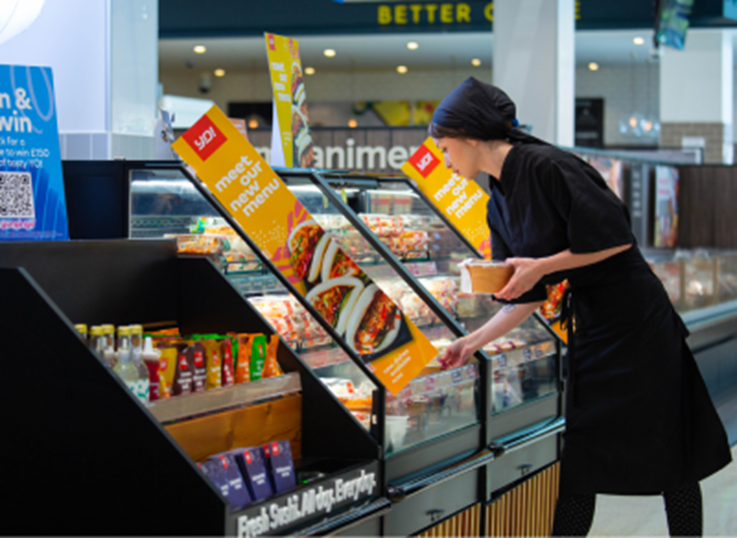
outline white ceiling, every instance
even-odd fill
[[[471,67],[471,60],[478,57],[487,68],[492,63],[493,35],[489,33],[443,33],[341,36],[309,36],[299,37],[300,48],[303,66],[312,66],[318,69],[342,70],[354,68],[359,69],[393,68],[398,65],[405,65],[410,68]],[[263,70],[267,67],[264,39],[257,37],[243,38],[173,39],[159,40],[159,56],[160,68],[168,70],[185,69],[190,61],[199,69]],[[600,31],[580,31],[576,33],[576,63],[581,66],[595,61],[602,66],[631,63],[633,51],[637,59],[644,62],[651,53],[653,30]],[[325,48],[333,48],[338,53],[332,58],[325,57],[322,52]],[[206,45],[206,54],[194,54],[194,45]],[[407,50],[406,43],[414,40],[420,47],[416,50]],[[634,37],[642,37],[646,43],[638,46],[633,43]]]

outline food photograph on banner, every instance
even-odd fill
[[[272,132],[271,165],[292,168],[309,168],[314,166],[315,160],[310,130],[303,71],[300,57],[298,40],[266,32],[265,38],[273,95],[273,114],[275,126]]]
[[[69,239],[64,185],[62,173],[52,70],[47,67],[1,65],[0,70],[0,146],[0,241],[21,241],[64,240]]]
[[[678,243],[678,229],[679,211],[678,207],[679,173],[677,168],[666,166],[656,166],[656,191],[655,210],[654,247],[675,248]]]
[[[239,131],[217,107],[213,107],[172,146],[240,227],[242,231],[276,267],[296,291],[323,319],[354,354],[369,367],[392,394],[397,394],[437,356],[437,351],[426,336],[405,316],[396,304],[337,245]]]

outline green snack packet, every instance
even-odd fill
[[[266,359],[268,342],[266,335],[260,334],[252,338],[252,349],[250,363],[250,381],[261,380]]]

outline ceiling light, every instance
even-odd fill
[[[635,116],[631,116],[629,120],[629,123],[630,127],[635,128],[637,127],[637,119]]]
[[[633,43],[636,45],[643,45],[644,43],[644,38],[638,36],[633,39]]]
[[[408,72],[408,68],[407,67],[403,65],[399,65],[396,69],[398,73],[403,74],[407,73]]]
[[[357,126],[357,120],[352,118],[351,118],[348,123],[348,126],[351,128],[356,128]]]
[[[202,45],[198,45],[193,48],[194,52],[198,54],[204,54],[206,51],[207,50],[205,46]]]
[[[473,66],[477,67],[481,65],[481,60],[477,58],[473,58],[471,62]]]
[[[224,69],[217,69],[214,71],[214,75],[217,77],[224,77],[226,73]]]
[[[410,50],[414,50],[418,49],[419,46],[417,42],[408,42],[407,44],[407,48]]]
[[[315,68],[311,67],[306,67],[305,70],[305,74],[310,75],[314,75],[316,71],[315,72]]]
[[[324,55],[327,57],[331,58],[335,56],[336,55],[336,51],[333,49],[325,49],[324,51]]]
[[[590,64],[589,62],[588,68],[592,71],[596,71],[599,69],[599,65],[595,62],[591,62]]]
[[[259,124],[257,120],[255,119],[251,119],[248,123],[248,126],[250,129],[254,129],[258,128]]]

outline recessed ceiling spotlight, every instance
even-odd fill
[[[336,56],[336,51],[333,49],[325,49],[324,51],[324,55],[327,57],[331,58],[335,56]]]
[[[588,68],[592,71],[596,71],[599,69],[599,65],[595,62],[592,62],[588,64]]]
[[[408,72],[408,68],[407,67],[403,65],[399,65],[398,67],[397,65],[396,71],[401,74],[404,74]]]
[[[633,43],[636,45],[643,45],[644,43],[644,38],[638,36],[633,39]]]
[[[226,73],[224,69],[217,69],[214,71],[214,75],[217,77],[224,77]]]
[[[257,120],[255,119],[251,119],[248,124],[248,126],[250,129],[254,129],[258,128],[259,124]]]
[[[351,118],[348,123],[348,126],[351,128],[356,128],[357,126],[357,120],[353,118]]]
[[[406,45],[409,50],[417,50],[419,46],[417,42],[408,42],[407,45]]]
[[[481,65],[481,60],[477,58],[473,58],[471,62],[473,66],[477,67]]]
[[[306,67],[305,70],[305,74],[310,75],[314,75],[316,71],[315,72],[315,68],[311,67]]]
[[[205,46],[202,45],[198,45],[193,48],[194,52],[198,54],[204,54],[206,51],[207,50]]]

